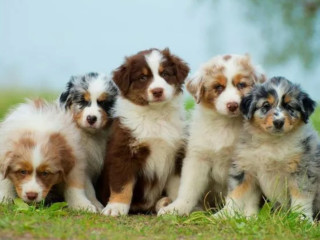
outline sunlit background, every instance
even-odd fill
[[[33,0],[0,0],[0,87],[7,90],[18,88],[61,92],[71,75],[93,71],[109,73],[121,64],[125,56],[133,54],[141,50],[153,47],[161,48],[169,47],[171,51],[184,59],[191,67],[191,74],[195,72],[199,66],[213,56],[222,53],[249,53],[255,62],[260,64],[265,70],[268,76],[281,75],[301,84],[315,99],[320,100],[320,66],[319,62],[320,44],[320,0],[273,0],[265,1],[245,0],[241,1],[233,0],[163,0],[159,1],[143,0],[57,0],[53,1]]]

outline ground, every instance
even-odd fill
[[[210,212],[196,212],[188,217],[165,216],[158,218],[155,216],[136,215],[127,217],[113,218],[82,212],[75,212],[67,209],[65,203],[59,203],[55,204],[50,207],[38,206],[30,206],[24,203],[20,200],[16,200],[14,204],[6,205],[0,205],[0,239],[113,239],[225,239],[284,239],[288,240],[293,239],[320,239],[320,225],[302,221],[297,213],[283,211],[277,212],[272,212],[269,204],[265,204],[257,217],[251,219],[247,219],[240,217],[215,220]],[[56,98],[57,94],[48,92],[37,93],[30,91],[6,91],[2,90],[0,97],[0,117],[1,119],[11,106],[22,101],[26,97],[30,97],[41,96],[51,100]],[[318,108],[312,119],[314,125],[320,133],[320,109]],[[187,101],[187,108],[192,107],[192,101]]]

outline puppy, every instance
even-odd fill
[[[174,213],[180,215],[184,215],[188,214],[192,211],[199,201],[203,199],[204,193],[211,192],[207,199],[210,203],[219,204],[227,193],[227,188],[228,170],[230,165],[232,153],[236,141],[242,128],[242,117],[239,110],[240,101],[251,89],[255,83],[264,80],[264,75],[260,74],[250,61],[249,56],[229,55],[215,57],[201,67],[195,78],[187,82],[187,89],[194,97],[197,103],[191,120],[186,157],[183,163],[181,180],[178,197],[173,203],[166,207],[159,210],[158,215],[169,213]]]
[[[38,202],[44,200],[52,187],[58,184],[62,184],[65,199],[70,207],[74,209],[82,209],[94,212],[96,211],[95,206],[87,199],[84,188],[85,182],[85,161],[84,156],[80,142],[80,135],[76,128],[71,116],[63,111],[55,104],[49,104],[41,100],[36,100],[21,104],[10,113],[8,115],[0,125],[0,168],[1,172],[0,189],[0,197],[1,201],[9,201],[15,198],[16,194],[26,202]]]
[[[299,210],[310,220],[319,211],[320,167],[320,147],[317,134],[308,123],[309,117],[315,109],[315,102],[295,84],[282,77],[275,77],[265,83],[255,87],[251,93],[242,100],[240,108],[246,119],[242,133],[235,151],[233,164],[230,170],[229,192],[224,209],[219,212],[217,216],[225,214],[233,215],[237,210],[249,217],[259,211],[259,202],[262,193],[270,200],[285,207],[290,206],[295,210]]]
[[[189,71],[188,66],[180,58],[171,54],[169,50],[150,49],[138,53],[126,59],[124,64],[114,71],[113,78],[121,93],[117,98],[115,106],[115,118],[112,125],[110,141],[108,145],[107,153],[100,191],[101,200],[104,204],[108,202],[102,213],[110,216],[126,215],[130,211],[152,211],[165,189],[171,199],[175,199],[179,179],[175,174],[175,156],[183,145],[184,135],[184,111],[182,101],[182,88]]]
[[[101,172],[105,156],[108,131],[112,121],[111,110],[114,104],[117,93],[117,90],[114,84],[106,76],[96,73],[91,73],[81,76],[72,76],[67,85],[66,91],[61,94],[60,99],[60,104],[63,108],[72,113],[74,120],[80,131],[81,137],[81,146],[84,151],[87,163],[86,180],[86,193],[91,202],[99,209],[102,210],[103,206],[96,198],[95,190],[93,186]]]

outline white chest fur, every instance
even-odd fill
[[[116,108],[115,116],[120,118],[121,124],[131,130],[132,137],[135,139],[134,145],[138,145],[143,144],[149,147],[150,152],[143,170],[145,177],[152,179],[152,178],[157,177],[158,182],[156,187],[152,189],[148,189],[153,192],[145,191],[145,197],[153,201],[155,197],[161,193],[169,176],[172,172],[175,162],[175,155],[178,149],[180,148],[184,138],[184,115],[183,106],[180,97],[177,97],[169,102],[159,106],[138,106],[123,98],[119,97],[117,100],[115,110]]]
[[[228,171],[233,154],[234,146],[238,140],[239,134],[242,128],[242,118],[231,118],[222,116],[198,105],[194,112],[190,130],[190,136],[188,144],[188,151],[197,152],[201,153],[201,157],[208,162],[212,169],[211,174],[215,181],[219,183],[227,184]]]

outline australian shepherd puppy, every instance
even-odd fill
[[[89,74],[71,77],[71,78],[67,85],[66,91],[61,94],[60,99],[60,104],[63,108],[72,113],[74,121],[80,130],[81,140],[81,146],[84,151],[87,163],[86,184],[86,193],[91,202],[99,209],[102,210],[103,206],[97,199],[93,185],[96,183],[97,179],[101,172],[105,156],[108,131],[112,121],[111,110],[114,104],[117,91],[116,87],[112,81],[108,79],[105,75],[96,73],[89,73]]]
[[[114,120],[111,131],[111,137],[108,146],[103,174],[100,192],[101,200],[104,204],[108,203],[102,213],[106,215],[116,216],[128,214],[129,210],[136,211],[152,211],[165,189],[170,197],[174,198],[179,179],[174,177],[175,169],[175,156],[183,145],[184,133],[184,112],[182,98],[182,88],[189,71],[188,65],[179,58],[171,54],[169,50],[152,49],[139,52],[135,55],[126,58],[125,63],[114,71],[113,78],[121,93],[117,98],[114,110]]]
[[[216,56],[201,67],[195,78],[187,82],[187,89],[194,97],[197,103],[192,118],[190,126],[186,157],[183,162],[181,180],[178,197],[173,203],[168,206],[161,209],[157,214],[173,213],[181,215],[189,214],[206,193],[211,192],[207,199],[217,204],[227,193],[228,171],[231,161],[232,152],[235,144],[243,125],[243,120],[239,110],[240,102],[243,97],[249,92],[255,83],[264,80],[264,76],[258,72],[251,62],[249,56],[233,55]]]
[[[301,211],[307,219],[312,220],[313,215],[318,214],[320,202],[320,146],[317,133],[308,122],[309,117],[315,109],[315,102],[295,84],[282,77],[275,77],[265,83],[254,88],[252,92],[243,99],[240,107],[246,119],[243,130],[234,154],[233,164],[230,170],[229,192],[224,209],[219,212],[217,216],[228,214],[233,215],[237,210],[249,217],[259,211],[259,201],[262,194],[275,203],[279,203],[284,207],[291,206],[293,210]]]
[[[65,200],[72,209],[83,209],[93,212],[97,211],[95,207],[86,196],[85,191],[85,167],[86,163],[84,153],[80,144],[80,134],[76,127],[71,116],[60,109],[58,105],[54,104],[48,104],[41,100],[35,100],[20,105],[16,108],[1,122],[0,129],[0,197],[1,201],[6,201],[14,199],[17,195],[26,202],[38,202],[44,200],[53,186],[61,183],[64,193]]]

